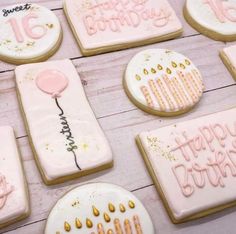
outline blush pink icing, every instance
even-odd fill
[[[7,181],[6,180],[5,175],[4,177],[1,173],[0,176],[0,209],[2,209],[4,207],[7,200],[9,194],[12,193],[13,189],[13,187],[8,185]]]
[[[61,96],[61,92],[62,92],[67,88],[68,84],[68,79],[64,74],[57,70],[47,69],[49,70],[45,70],[38,74],[37,78],[36,79],[36,84],[39,89],[44,92],[52,95],[52,98],[56,98]]]
[[[25,41],[24,40],[23,36],[20,31],[19,27],[15,18],[12,18],[8,20],[7,23],[11,23],[10,24],[14,33],[15,37],[17,41],[17,42],[21,43]]]

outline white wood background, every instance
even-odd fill
[[[37,2],[53,10],[62,23],[64,38],[61,47],[51,60],[56,59],[71,58],[83,82],[86,93],[97,118],[109,140],[113,151],[115,164],[113,168],[56,186],[48,187],[44,185],[35,164],[17,102],[14,75],[15,66],[0,61],[0,125],[13,125],[22,154],[27,179],[29,186],[32,212],[29,218],[0,231],[0,233],[15,234],[43,234],[45,223],[50,210],[58,199],[69,189],[87,182],[98,181],[115,183],[133,192],[144,204],[151,216],[156,229],[156,233],[165,234],[173,233],[178,234],[203,234],[207,233],[222,234],[236,234],[236,208],[232,208],[205,218],[179,225],[173,225],[167,215],[159,196],[147,171],[146,167],[134,141],[135,136],[142,131],[160,127],[206,114],[227,109],[235,105],[236,101],[236,87],[234,81],[218,56],[219,50],[227,45],[222,42],[216,42],[201,35],[190,27],[183,18],[182,11],[184,0],[169,0],[182,21],[184,28],[184,33],[181,38],[161,43],[86,58],[82,56],[73,36],[63,13],[61,0],[31,0],[31,2]],[[196,64],[203,74],[206,90],[200,103],[190,112],[182,116],[171,118],[161,118],[147,114],[136,108],[129,100],[125,94],[122,85],[122,78],[126,65],[134,54],[146,48],[165,48],[175,50],[187,56]],[[0,7],[18,2],[22,0],[0,0]]]

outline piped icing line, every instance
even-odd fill
[[[199,89],[201,89],[203,91],[205,87],[204,88],[204,84],[201,82],[201,78],[198,71],[196,69],[192,69],[192,71],[191,71],[199,87]]]
[[[116,234],[123,234],[123,232],[121,224],[119,219],[117,217],[114,221],[114,223]]]
[[[189,72],[186,74],[187,78],[188,79],[189,79],[191,84],[192,84],[193,87],[195,91],[197,96],[200,97],[198,96],[202,95],[203,91],[202,86],[201,88],[199,87],[200,85],[195,79],[191,72]]]
[[[124,222],[124,224],[125,234],[132,234],[133,233],[132,230],[131,223],[129,219],[125,219]]]
[[[133,216],[133,220],[136,231],[137,234],[143,234],[142,228],[140,222],[139,217],[140,216],[137,215]]]
[[[9,186],[6,180],[5,176],[0,173],[0,210],[5,206],[8,196],[13,192],[14,188],[13,186]]]
[[[148,106],[152,108],[154,107],[154,104],[151,96],[149,92],[147,87],[145,86],[141,86],[140,88],[142,93],[143,93],[144,96],[146,100]]]

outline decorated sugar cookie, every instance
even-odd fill
[[[21,163],[20,155],[19,154],[16,143],[14,133],[12,128],[8,126],[0,127],[0,182],[0,228],[4,227],[25,218],[29,215],[29,209],[28,192],[26,183]]]
[[[45,183],[50,185],[90,173],[107,168],[112,166],[112,153],[108,142],[91,109],[84,92],[82,84],[75,68],[70,60],[55,61],[23,65],[16,68],[16,78],[19,101],[22,106],[25,121],[31,139],[31,143],[34,150],[35,158]]]
[[[236,0],[186,0],[184,12],[185,17],[188,22],[197,30],[203,34],[216,40],[227,41],[232,41],[236,40]]]
[[[75,234],[130,234],[134,233],[139,234],[153,234],[155,233],[153,225],[149,215],[144,207],[138,199],[131,193],[116,185],[101,183],[92,183],[94,184],[89,184],[78,187],[69,192],[56,203],[48,218],[45,230],[45,234],[62,234],[66,233]]]
[[[58,19],[54,13],[48,9],[42,6],[35,4],[27,3],[23,3],[5,7],[0,9],[0,59],[7,62],[19,64],[45,60],[53,54],[58,48],[61,42],[62,35],[61,28],[60,24]]]
[[[171,218],[174,223],[178,223],[202,217],[234,205],[236,205],[236,124],[235,118],[236,114],[236,108],[232,109],[191,120],[139,134],[137,138],[138,145],[150,171],[156,186],[159,192]]]
[[[64,0],[64,10],[70,25],[83,54],[86,55],[90,55],[132,47],[140,45],[152,43],[165,40],[179,36],[182,32],[182,26],[174,11],[167,0],[115,0]]]
[[[133,103],[143,110],[156,115],[168,116],[181,114],[191,109],[195,104],[199,102],[203,92],[203,84],[201,74],[194,64],[189,59],[182,55],[173,51],[161,49],[149,49],[151,50],[146,50],[139,53],[134,56],[129,63],[126,70],[124,80],[124,85],[126,92]]]

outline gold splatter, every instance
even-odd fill
[[[151,68],[151,71],[154,75],[156,72],[157,71],[153,68]]]
[[[87,218],[86,221],[86,225],[88,228],[92,228],[93,226],[93,224],[91,220]]]
[[[177,67],[177,65],[173,60],[172,62],[172,67],[175,68]]]
[[[171,74],[172,73],[170,69],[168,67],[166,70],[167,74]]]
[[[99,216],[100,214],[99,210],[94,206],[92,207],[94,216]]]
[[[70,232],[71,231],[71,227],[69,223],[65,221],[64,224],[64,228],[66,232]]]
[[[102,216],[104,216],[104,220],[107,222],[110,222],[111,220],[108,214],[107,213],[103,213],[105,214]]]
[[[107,232],[107,234],[114,234],[113,230],[111,229],[110,228]]]
[[[148,75],[148,73],[147,69],[144,69],[143,72],[145,75]]]
[[[82,223],[81,222],[77,217],[75,220],[75,224],[76,228],[81,229],[82,227]]]
[[[163,68],[159,63],[157,67],[158,69],[159,70],[163,70]]]
[[[108,207],[110,212],[115,212],[115,206],[111,203],[109,203]]]
[[[134,202],[130,200],[128,203],[128,204],[131,209],[135,208],[135,203]]]
[[[141,79],[141,77],[140,76],[136,74],[135,79],[136,77],[136,80],[140,81]]]
[[[180,67],[183,69],[185,69],[185,65],[181,63],[180,62]]]
[[[186,65],[190,65],[191,64],[189,60],[186,59],[185,62]]]
[[[121,212],[124,213],[126,210],[125,206],[122,204],[120,204],[119,207]]]

